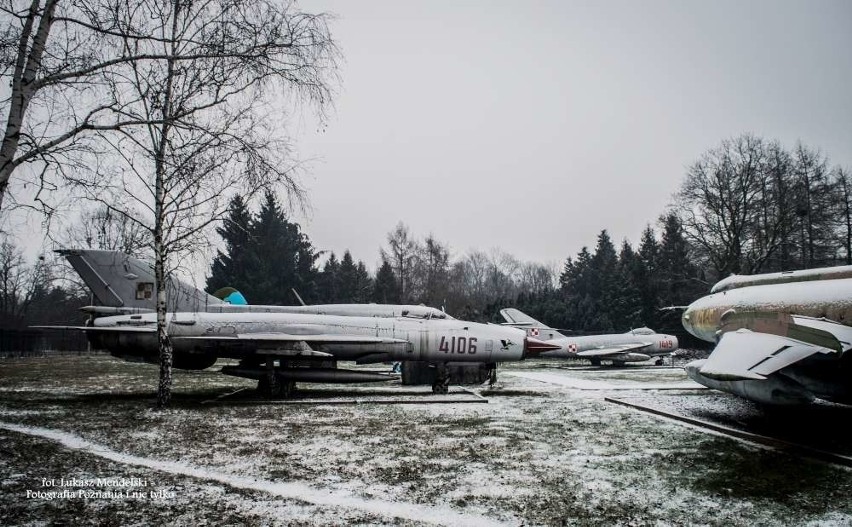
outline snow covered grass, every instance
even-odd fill
[[[852,520],[852,471],[707,433],[603,401],[604,395],[658,397],[655,391],[607,390],[605,386],[674,385],[687,382],[682,370],[653,368],[574,369],[544,361],[510,365],[505,372],[537,373],[599,383],[599,389],[589,390],[500,373],[498,385],[480,391],[489,404],[427,404],[428,388],[385,385],[303,385],[301,397],[332,403],[356,397],[362,404],[257,404],[250,390],[207,404],[203,403],[253,383],[208,371],[176,373],[174,404],[166,411],[152,410],[158,368],[101,356],[0,360],[0,422],[61,431],[124,458],[107,458],[11,430],[0,431],[0,524],[25,524],[33,522],[194,523],[198,522],[305,525],[461,523],[527,525],[654,525],[849,524]],[[137,500],[54,500],[22,499],[27,490],[41,490],[41,478],[140,477],[152,481],[157,489],[174,491],[173,497],[148,504]],[[373,404],[392,396],[401,391],[411,404]],[[682,397],[699,398],[708,394],[692,389]]]

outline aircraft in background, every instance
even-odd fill
[[[638,328],[625,333],[583,336],[567,336],[518,310],[513,308],[500,310],[501,315],[506,321],[505,325],[521,328],[526,330],[528,336],[558,346],[558,349],[541,353],[541,357],[553,357],[590,360],[593,365],[600,366],[602,360],[612,361],[613,365],[622,365],[628,362],[640,362],[649,360],[653,357],[659,357],[657,364],[662,364],[662,356],[669,355],[678,349],[678,340],[674,335],[659,334],[648,328]]]
[[[489,363],[519,360],[557,347],[527,336],[515,328],[461,321],[434,313],[424,306],[355,305],[369,313],[405,312],[405,307],[421,308],[423,316],[349,316],[282,311],[278,309],[308,308],[333,310],[352,306],[258,306],[230,305],[187,284],[174,280],[168,285],[170,306],[205,308],[167,312],[167,331],[174,348],[173,363],[177,369],[204,369],[214,365],[219,358],[238,359],[240,364],[221,368],[224,374],[258,380],[258,387],[267,397],[289,396],[297,382],[357,382],[384,381],[395,378],[382,373],[339,369],[336,362],[346,359],[361,364],[408,360],[429,362],[437,366],[437,375],[432,387],[435,393],[447,393],[449,378],[446,367],[448,362]],[[83,308],[93,314],[129,311],[125,314],[94,318],[85,326],[50,327],[84,331],[94,347],[107,350],[116,357],[157,363],[156,314],[148,307],[153,297],[153,284],[148,282],[150,269],[144,262],[109,251],[60,251],[72,264],[99,300],[107,299],[112,305]],[[128,292],[135,293],[130,302],[123,301]]]
[[[92,292],[100,305],[85,306],[82,310],[93,315],[113,315],[151,313],[155,309],[156,288],[152,265],[121,252],[89,249],[64,249],[55,251],[65,257]],[[232,288],[223,289],[219,298],[176,278],[170,278],[167,288],[167,311],[179,312],[242,313],[280,313],[391,317],[405,316],[423,318],[454,319],[437,308],[421,305],[369,304],[326,304],[291,306],[273,305],[249,305],[238,291]]]
[[[710,294],[691,303],[682,316],[682,324],[687,331],[699,338],[717,344],[709,359],[694,361],[685,366],[690,378],[708,387],[732,393],[757,402],[776,405],[809,403],[818,398],[841,403],[852,403],[852,322],[852,266],[837,267],[747,276],[731,276],[717,283]]]

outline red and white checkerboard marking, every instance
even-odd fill
[[[569,352],[576,353],[577,351],[577,345],[573,343],[571,343],[567,345],[567,351]]]
[[[539,336],[539,329],[537,328],[530,328],[529,331],[529,336],[531,336],[535,337]]]

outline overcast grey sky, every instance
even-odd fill
[[[644,227],[662,214],[692,161],[725,138],[748,132],[792,146],[799,140],[828,154],[832,164],[852,165],[852,1],[705,1],[510,2],[433,0],[426,2],[319,0],[301,2],[304,11],[336,13],[331,29],[345,56],[336,104],[323,132],[303,117],[294,132],[301,158],[316,158],[304,180],[310,191],[311,214],[300,222],[317,247],[341,254],[346,248],[373,268],[387,233],[401,220],[420,238],[431,232],[458,256],[473,248],[486,250],[497,246],[521,259],[560,264],[584,245],[593,246],[599,230],[608,228],[616,244],[625,237],[636,244]]]

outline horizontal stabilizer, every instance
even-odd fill
[[[737,331],[723,334],[716,348],[700,369],[701,374],[712,379],[721,380],[759,380],[785,367],[816,354],[835,354],[835,350],[782,336],[741,329]]]

